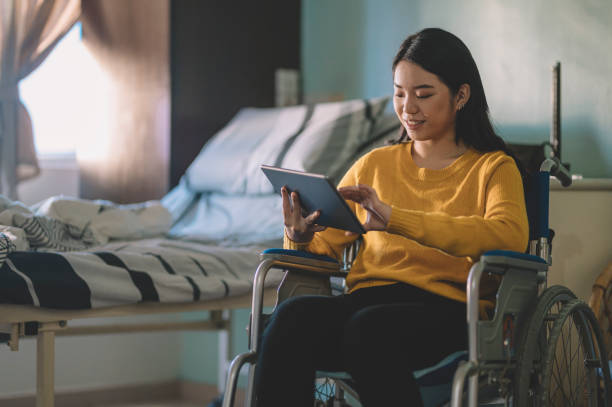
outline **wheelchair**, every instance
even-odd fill
[[[484,253],[470,270],[466,286],[467,300],[468,349],[449,356],[430,368],[414,372],[426,407],[443,406],[459,407],[467,403],[470,407],[483,406],[610,406],[610,370],[601,331],[593,312],[567,288],[562,286],[547,286],[547,271],[551,261],[551,244],[554,233],[548,226],[549,177],[555,176],[567,187],[572,179],[557,158],[553,157],[545,160],[527,184],[526,197],[530,229],[529,253],[495,250]],[[254,394],[254,368],[261,332],[268,316],[263,314],[263,285],[268,269],[277,268],[286,271],[278,290],[276,306],[287,298],[297,295],[331,295],[344,289],[338,281],[349,272],[351,260],[359,250],[358,241],[346,250],[342,261],[325,256],[285,249],[269,249],[263,252],[254,280],[248,351],[236,356],[228,368],[223,407],[232,407],[240,369],[246,363],[250,364],[248,384],[246,390],[246,405],[251,406]],[[358,394],[352,389],[350,375],[343,373],[317,372],[315,406],[349,406],[346,394],[358,401]],[[487,320],[479,320],[479,284],[483,273],[501,276],[493,315]]]

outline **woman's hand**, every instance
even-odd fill
[[[284,224],[287,235],[292,241],[300,243],[307,242],[313,239],[314,233],[326,229],[326,227],[318,225],[315,222],[320,215],[319,209],[305,217],[302,216],[302,211],[301,204],[298,193],[294,191],[290,195],[286,187],[282,187],[281,191],[283,210]]]
[[[367,212],[367,216],[366,221],[363,225],[366,230],[377,230],[379,231],[386,230],[391,214],[391,207],[379,199],[375,189],[367,185],[361,184],[357,184],[359,185],[342,187],[338,189],[339,192],[343,198],[353,201],[362,206]]]

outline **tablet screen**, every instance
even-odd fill
[[[366,232],[357,218],[328,177],[322,175],[262,165],[261,169],[273,185],[275,192],[280,194],[282,186],[286,186],[290,192],[294,191],[298,192],[302,206],[306,213],[311,213],[317,210],[322,211],[316,222],[317,224],[362,234]]]

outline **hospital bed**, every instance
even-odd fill
[[[387,97],[281,108],[244,108],[204,146],[177,186],[162,199],[161,204],[121,207],[102,201],[88,202],[56,197],[34,208],[25,208],[16,203],[6,203],[0,210],[0,220],[11,224],[0,230],[0,340],[17,352],[21,338],[35,335],[37,342],[37,407],[52,407],[54,403],[55,338],[59,336],[177,330],[212,330],[221,332],[219,363],[220,386],[222,386],[229,354],[228,337],[230,314],[227,310],[250,307],[252,284],[260,253],[264,248],[278,246],[282,240],[281,202],[259,170],[259,165],[268,164],[327,174],[337,181],[355,159],[369,149],[392,137],[399,128],[398,120],[384,114]],[[184,312],[211,310],[206,320],[138,324],[133,322],[108,325],[72,325],[72,321],[96,318]],[[144,219],[138,226],[164,218],[163,210],[169,218],[168,230],[161,232],[157,223],[130,234],[130,218]],[[265,305],[273,305],[281,272],[267,280]],[[106,232],[114,227],[123,231],[114,235]],[[157,215],[147,218],[143,214],[153,209]]]

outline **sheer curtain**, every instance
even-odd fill
[[[29,115],[19,98],[18,83],[40,65],[59,41],[77,21],[81,13],[80,0],[1,0],[0,5],[0,193],[17,200],[16,186],[18,182],[35,176],[40,172],[34,147],[32,128]]]
[[[91,128],[85,131],[82,145],[77,146],[77,159],[79,166],[79,189],[81,198],[96,199],[101,198],[121,203],[127,203],[161,198],[167,191],[168,185],[170,133],[169,0],[82,0],[82,34],[83,43],[101,71],[98,82],[104,82],[104,102]]]

